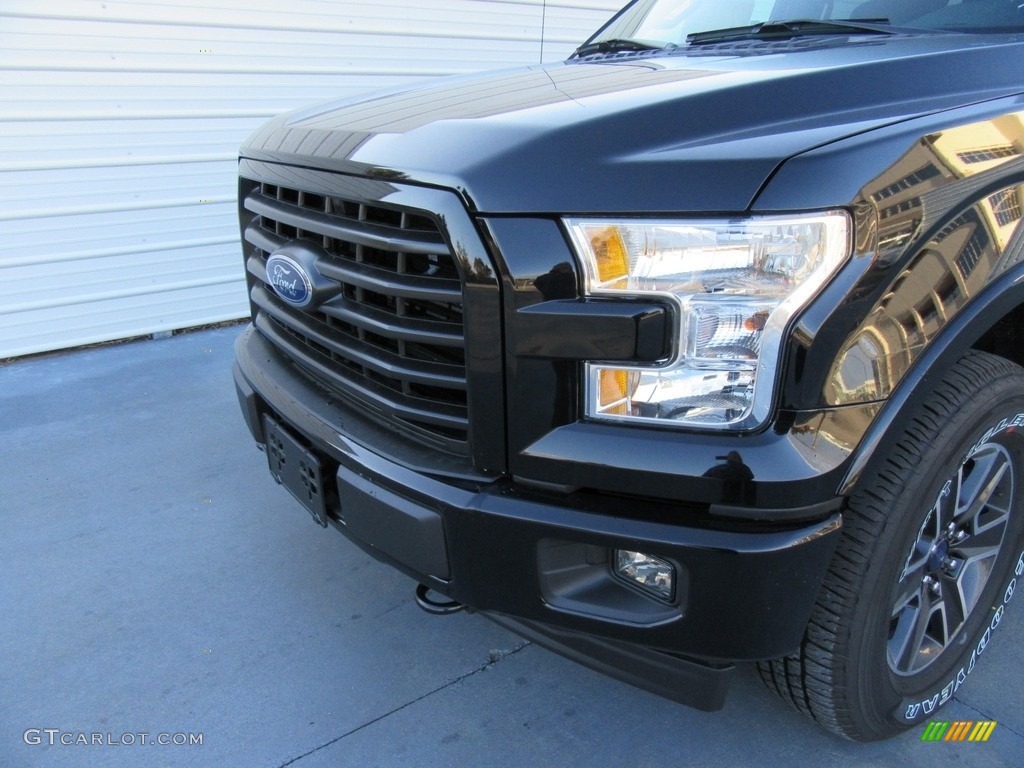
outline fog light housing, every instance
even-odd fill
[[[672,602],[675,592],[676,575],[674,566],[663,559],[644,553],[628,550],[615,550],[613,561],[613,572],[616,577],[638,588],[650,596],[667,603]]]

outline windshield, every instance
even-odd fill
[[[872,26],[882,23],[901,30],[944,31],[1007,31],[1024,29],[1024,5],[1021,0],[656,0],[635,0],[588,42],[595,43],[607,40],[640,42],[657,47],[686,45],[689,36],[701,33],[754,26],[771,22],[812,21],[860,21]]]

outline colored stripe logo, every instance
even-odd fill
[[[997,725],[997,721],[930,721],[921,737],[921,742],[935,742],[939,741],[962,742],[966,741],[977,742],[983,742],[988,740]]]

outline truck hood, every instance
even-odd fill
[[[774,43],[746,43],[677,49],[671,53],[612,55],[446,80],[289,113],[266,124],[241,148],[243,157],[453,188],[463,195],[472,210],[490,213],[562,213],[708,211],[744,211],[777,167],[789,157],[833,141],[906,119],[1017,92],[1015,71],[1005,63],[1024,60],[1024,41],[1007,36],[938,34],[910,36],[799,39]]]

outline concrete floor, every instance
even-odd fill
[[[0,367],[0,766],[237,766],[248,768],[335,766],[823,766],[1024,765],[1024,666],[1020,662],[1024,609],[1014,605],[966,686],[940,715],[943,720],[996,720],[1000,723],[987,743],[921,743],[922,728],[883,744],[848,744],[821,731],[763,689],[752,670],[741,670],[723,712],[702,714],[600,676],[517,638],[478,616],[430,617],[413,606],[413,582],[369,558],[334,531],[321,530],[271,479],[240,418],[229,372],[237,326],[17,361]],[[201,734],[202,744],[157,744],[182,739]]]

